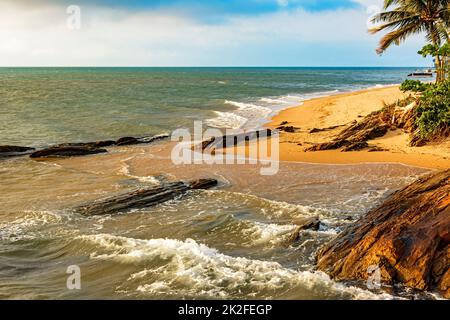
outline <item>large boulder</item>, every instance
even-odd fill
[[[388,283],[400,283],[419,290],[438,290],[445,298],[450,298],[450,169],[420,179],[414,183],[390,196],[383,204],[372,210],[353,225],[349,227],[319,251],[317,258],[317,268],[328,273],[334,278],[341,280],[362,280],[368,278],[368,270],[374,266],[379,267],[382,280]]]

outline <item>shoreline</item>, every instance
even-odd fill
[[[448,169],[450,165],[450,140],[437,144],[432,144],[422,147],[408,147],[408,134],[399,130],[391,131],[383,137],[372,140],[369,143],[390,151],[371,152],[365,151],[343,152],[337,150],[310,152],[305,152],[304,148],[315,143],[320,143],[328,141],[341,130],[344,126],[353,121],[359,121],[369,114],[382,108],[384,103],[392,103],[408,95],[401,92],[398,85],[387,86],[387,87],[366,89],[311,99],[300,105],[285,109],[274,116],[264,126],[273,129],[278,127],[284,122],[288,122],[288,126],[298,128],[295,133],[280,132],[280,161],[327,164],[384,163],[396,163],[430,169]],[[316,133],[309,133],[313,129],[324,130]],[[325,129],[336,126],[340,126],[332,129]]]

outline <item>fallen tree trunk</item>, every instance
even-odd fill
[[[380,268],[381,280],[391,284],[400,283],[419,290],[439,290],[445,298],[450,298],[450,169],[421,179],[400,191],[396,192],[380,206],[371,211],[320,250],[317,257],[317,269],[327,272],[334,278],[341,280],[367,280],[370,267]]]
[[[202,179],[186,183],[182,181],[170,183],[160,186],[136,190],[123,194],[99,200],[92,203],[75,208],[75,211],[83,215],[90,216],[112,214],[127,211],[134,209],[139,209],[156,205],[173,199],[185,193],[190,190],[205,189],[211,188],[217,185],[218,181],[214,179]]]

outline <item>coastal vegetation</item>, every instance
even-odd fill
[[[449,136],[450,126],[450,82],[449,80],[436,84],[426,84],[418,81],[406,80],[401,86],[402,91],[410,91],[417,95],[417,106],[415,110],[415,123],[418,129],[418,133],[422,139],[428,139],[432,140],[438,138],[444,138]]]
[[[424,33],[429,44],[422,49],[421,54],[425,56],[431,55],[434,59],[437,74],[436,79],[438,83],[444,81],[446,77],[445,75],[449,61],[448,57],[450,52],[448,44],[449,40],[450,16],[450,0],[384,0],[384,11],[378,14],[373,18],[372,23],[380,24],[369,30],[374,34],[383,31],[389,31],[381,39],[377,52],[382,55],[392,44],[398,45],[411,36]]]
[[[416,34],[425,33],[428,43],[417,53],[425,57],[433,57],[436,70],[436,84],[424,83],[420,81],[407,80],[401,85],[400,89],[405,92],[411,92],[416,95],[417,99],[411,114],[414,120],[410,123],[412,127],[412,142],[413,146],[415,142],[420,141],[419,145],[431,140],[448,137],[450,125],[450,81],[448,77],[450,70],[450,46],[449,42],[450,18],[450,0],[436,0],[384,0],[384,10],[373,18],[373,23],[382,23],[370,30],[373,34],[382,31],[389,31],[381,40],[377,52],[381,54],[393,44],[398,45],[409,37]]]

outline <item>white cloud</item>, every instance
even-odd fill
[[[352,9],[313,13],[302,10],[275,13],[251,17],[233,17],[223,23],[217,24],[204,23],[192,18],[169,12],[146,11],[138,12],[83,6],[81,10],[81,30],[72,30],[67,27],[66,21],[68,17],[65,7],[55,5],[44,7],[27,7],[14,5],[10,2],[1,2],[0,7],[0,64],[5,65],[94,65],[105,66],[128,65],[240,65],[249,63],[275,65],[289,64],[303,65],[305,60],[315,65],[323,61],[322,52],[315,54],[316,46],[335,46],[343,53],[347,44],[360,47],[370,53],[366,60],[367,64],[378,59],[372,52],[376,45],[377,37],[371,36],[366,32],[367,14],[363,9]],[[352,64],[349,56],[341,56],[342,60],[348,59],[344,64]]]
[[[287,0],[277,0],[278,5],[282,7],[285,7],[289,5],[289,1]]]

